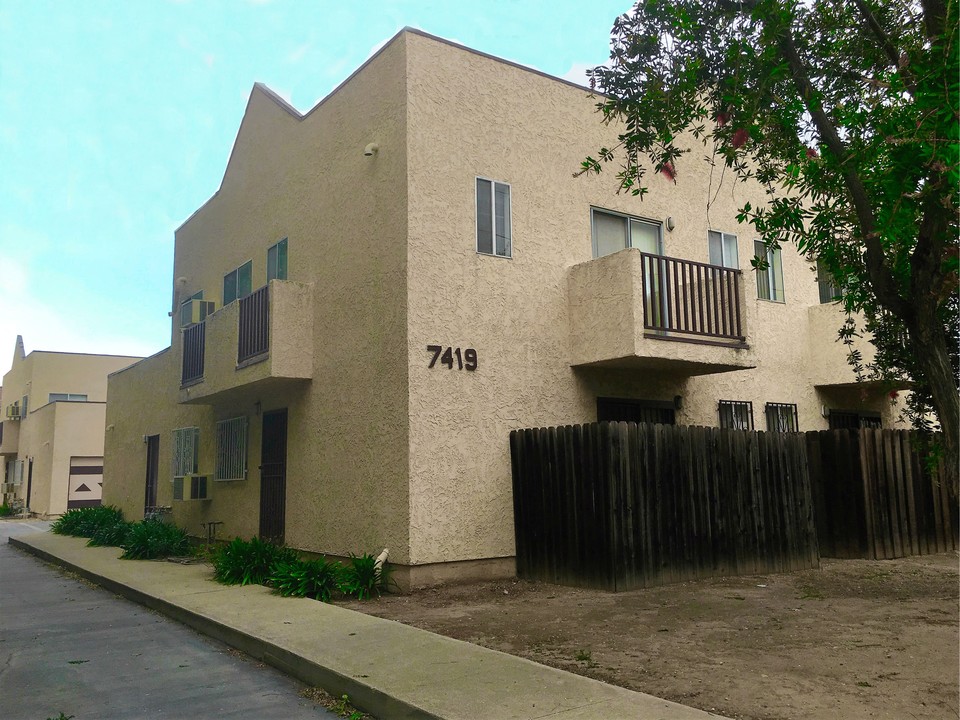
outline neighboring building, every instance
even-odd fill
[[[586,89],[413,30],[404,30],[309,113],[302,115],[262,85],[254,87],[219,191],[176,232],[171,347],[109,378],[104,498],[135,518],[152,505],[172,505],[174,520],[199,536],[204,522],[223,521],[219,535],[280,537],[293,547],[340,556],[388,548],[401,585],[513,573],[514,546],[509,430],[618,418],[785,430],[828,428],[830,415],[844,423],[894,422],[891,404],[879,386],[856,383],[843,346],[834,342],[843,317],[835,304],[822,305],[814,266],[789,247],[772,254],[768,271],[752,272],[753,233],[733,220],[743,201],[764,202],[764,191],[736,184],[692,153],[679,162],[677,185],[655,176],[646,199],[616,193],[614,174],[574,178],[579,162],[612,138]]]
[[[3,472],[2,500],[9,504],[18,500],[31,512],[46,516],[63,514],[68,508],[100,505],[101,497],[107,374],[127,367],[141,358],[130,356],[98,355],[63,352],[35,351],[25,355],[22,337],[17,337],[11,369],[4,375],[0,403],[3,409],[3,422],[0,426],[0,462]]]

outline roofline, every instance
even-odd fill
[[[114,354],[86,353],[82,352],[64,351],[34,350],[26,355],[24,359],[28,358],[32,355],[37,353],[42,354],[71,355],[94,357],[106,357],[130,359],[139,360],[144,358],[141,356],[133,356]]]
[[[118,375],[137,366],[143,362],[159,356],[171,350],[171,345],[151,355],[143,358],[139,358],[136,362],[128,366],[112,372],[107,375],[108,378]]]
[[[410,26],[404,26],[380,48],[306,112],[302,113],[262,82],[254,82],[243,117],[246,116],[254,91],[259,90],[295,119],[301,122],[315,112],[402,36],[406,33],[414,34],[469,53],[554,81],[585,92],[589,95],[605,97],[605,95],[590,88],[519,63],[477,50]],[[174,233],[178,232],[203,209],[217,197],[221,189],[236,148],[236,137],[217,190],[185,220],[176,229]]]

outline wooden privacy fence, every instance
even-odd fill
[[[817,567],[819,563],[803,434],[764,433],[700,427],[605,422],[592,424],[513,431],[510,435],[518,576],[563,584],[622,590],[719,575],[761,573]]]
[[[950,498],[941,473],[928,471],[920,452],[912,446],[913,434],[903,430],[860,429],[806,432],[811,485],[820,551],[823,557],[883,559],[957,550],[958,506]]]

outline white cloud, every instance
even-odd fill
[[[286,59],[288,63],[295,64],[300,63],[307,53],[312,47],[312,43],[307,42],[296,48],[287,55]]]
[[[603,63],[573,63],[567,72],[560,76],[563,79],[585,87],[589,87],[589,80],[586,71],[595,67]]]

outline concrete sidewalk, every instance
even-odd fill
[[[213,581],[209,565],[183,565],[162,561],[120,561],[118,548],[86,548],[86,540],[39,532],[10,538],[10,543],[247,653],[312,686],[320,686],[335,695],[349,694],[352,703],[383,720],[406,718],[442,718],[446,720],[532,720],[539,717],[559,720],[616,719],[659,720],[704,720],[720,716],[628,690],[436,634],[309,599],[283,598],[260,586],[223,586]]]

